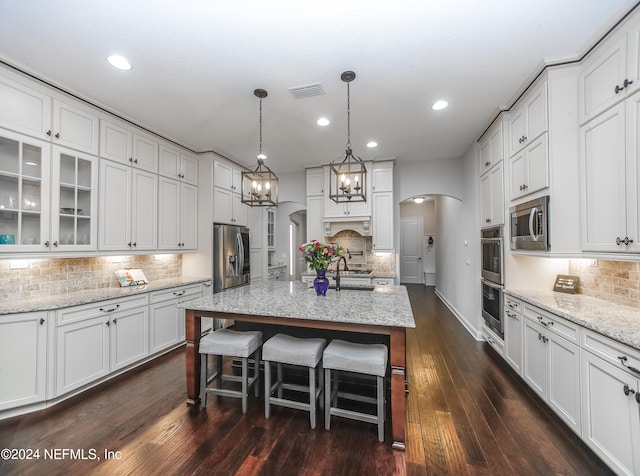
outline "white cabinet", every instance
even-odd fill
[[[523,338],[524,318],[521,311],[523,307],[522,303],[511,298],[505,298],[504,319],[504,331],[505,353],[505,359],[513,368],[518,374],[522,374],[523,348]]]
[[[306,170],[307,198],[307,240],[315,239],[322,240],[323,232],[322,219],[324,215],[324,171],[322,167],[312,168]]]
[[[324,194],[325,185],[324,170],[321,168],[312,168],[306,170],[306,192],[307,196],[323,196]]]
[[[504,156],[503,122],[501,118],[499,118],[494,126],[484,135],[479,144],[479,152],[480,161],[479,172],[481,176],[503,160]]]
[[[92,109],[78,102],[66,101],[55,99],[53,101],[53,128],[52,135],[54,143],[59,145],[89,153],[98,156],[99,146],[98,140],[99,136],[99,121],[98,117]]]
[[[393,192],[393,169],[394,165],[393,161],[385,161],[381,162],[374,162],[370,168],[371,172],[372,185],[371,189],[372,193],[385,192]]]
[[[4,316],[0,320],[0,410],[18,407],[24,405],[45,401],[46,391],[47,347],[47,335],[48,317],[47,312],[34,312]]]
[[[606,111],[580,128],[580,165],[582,217],[582,246],[584,251],[625,252],[640,252],[639,222],[640,210],[638,203],[640,148],[640,96],[634,95],[626,101]]]
[[[579,81],[580,113],[579,118],[581,124],[587,122],[617,103],[632,95],[640,85],[640,64],[638,60],[640,36],[640,27],[636,24],[626,33],[620,36],[606,48],[601,47],[584,62]]]
[[[395,278],[391,277],[373,277],[372,280],[372,285],[380,285],[384,286],[391,285],[395,285]]]
[[[524,312],[523,354],[522,377],[530,386],[571,429],[579,435],[582,435],[580,393],[580,370],[579,327],[574,324],[545,312],[533,306],[526,305]]]
[[[500,356],[504,357],[504,340],[496,334],[493,330],[489,328],[484,324],[481,329],[484,337],[486,341]]]
[[[509,117],[509,156],[513,156],[516,153],[521,150],[548,130],[547,91],[547,82],[541,82],[519,101],[513,112]]]
[[[394,251],[394,237],[395,229],[393,225],[394,221],[393,192],[376,192],[372,194],[372,207],[373,211],[372,222],[372,248],[374,252]]]
[[[163,144],[160,148],[160,154],[159,171],[160,175],[194,185],[198,184],[198,174],[197,159],[194,157],[174,149]]]
[[[185,339],[185,310],[177,307],[179,303],[198,298],[202,296],[202,289],[200,284],[177,287],[150,293],[150,325],[149,329],[150,333],[150,353],[153,354],[171,347],[181,342]]]
[[[510,196],[511,200],[530,194],[548,187],[549,183],[548,146],[548,135],[545,134],[532,141],[528,140],[525,148],[521,150],[511,157],[509,161],[510,169]]]
[[[104,119],[100,119],[100,157],[123,163],[128,163],[135,167],[152,172],[158,172],[158,167],[159,147],[158,143],[148,136],[136,131],[124,124]]]
[[[582,384],[582,412],[584,424],[583,438],[586,444],[618,474],[635,475],[640,474],[640,375],[622,365],[620,358],[626,358],[625,364],[640,369],[640,352],[593,332],[585,330],[582,336],[581,372]]]
[[[158,248],[165,250],[192,250],[197,248],[197,187],[160,176],[159,183],[159,209],[158,232]]]
[[[501,161],[480,177],[481,213],[481,227],[493,226],[497,225],[504,224],[504,187],[503,162]]]
[[[51,97],[38,90],[29,87],[21,83],[1,76],[0,85],[0,127],[48,141],[51,134]]]
[[[248,206],[241,203],[241,169],[222,159],[214,159],[214,196],[213,200],[214,216],[214,222],[246,226],[248,223]]]
[[[276,212],[275,208],[269,208],[266,212],[266,216],[267,218],[266,223],[267,225],[266,234],[267,250],[275,250],[275,237],[276,239],[275,228],[276,224],[275,220]]]
[[[99,250],[114,251],[152,250],[157,248],[158,239],[157,222],[157,216],[158,178],[155,174],[133,168],[128,164],[118,163],[100,158],[100,229]]]
[[[141,360],[149,355],[148,338],[148,295],[144,294],[135,296],[68,308],[56,311],[57,328],[56,333],[56,395],[59,396],[98,380],[112,372]]]
[[[273,266],[269,268],[268,269],[268,280],[279,280],[283,281],[286,280],[286,274],[287,268],[286,264],[281,266]]]
[[[365,195],[368,201],[362,202],[343,202],[337,203],[329,197],[329,193],[330,167],[324,167],[325,193],[324,218],[339,218],[360,217],[371,216],[371,199],[372,179],[367,180],[366,187],[367,189]],[[372,174],[372,165],[370,161],[366,165],[369,174]]]

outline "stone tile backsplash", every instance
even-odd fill
[[[20,264],[27,264],[23,269],[11,269],[11,260],[0,260],[0,301],[8,300],[9,295],[26,299],[39,297],[53,293],[64,294],[103,288],[120,287],[115,275],[115,270],[126,268],[141,268],[149,281],[178,277],[182,276],[182,255],[157,255],[145,255],[143,256],[123,256],[121,262],[113,262],[114,257],[68,258],[62,258],[19,260]]]
[[[640,308],[640,262],[614,261],[597,260],[597,266],[589,266],[588,260],[569,260],[569,274],[580,277],[580,282],[576,293],[590,296],[618,304]]]
[[[351,252],[347,256],[348,266],[353,269],[363,268],[372,270],[377,273],[395,273],[395,254],[391,253],[377,254],[372,251],[372,237],[368,236],[363,236],[356,232],[346,230],[338,233],[332,237],[326,238],[326,242],[334,242]]]

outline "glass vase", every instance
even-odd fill
[[[323,295],[322,296],[326,295],[329,285],[329,281],[326,275],[327,269],[316,269],[316,277],[314,280],[314,286],[317,296]]]

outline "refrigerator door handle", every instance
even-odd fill
[[[238,258],[236,261],[236,276],[240,276],[240,272],[244,265],[244,248],[241,233],[237,231],[236,236],[236,244],[238,252]]]

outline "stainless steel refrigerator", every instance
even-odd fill
[[[247,227],[221,224],[214,223],[213,228],[213,292],[216,293],[237,286],[245,285],[250,283],[250,261],[249,228]]]

